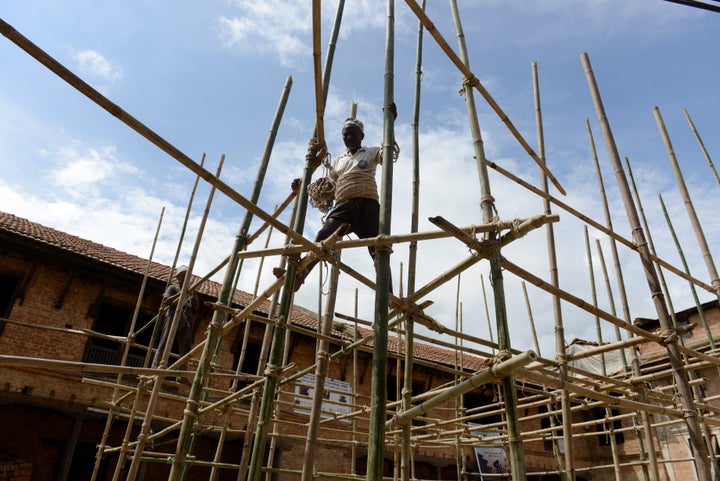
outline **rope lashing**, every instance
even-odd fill
[[[493,368],[497,365],[512,358],[512,353],[508,350],[501,350],[495,357],[490,359],[490,372],[494,379],[498,380],[503,378],[504,376],[496,374]]]
[[[276,379],[278,379],[282,371],[282,367],[278,365],[270,364],[268,363],[265,368],[264,375]]]
[[[388,251],[392,254],[392,242],[389,235],[381,234],[377,236],[375,241],[373,245],[376,251]]]
[[[660,342],[661,345],[666,346],[673,342],[677,342],[678,338],[678,333],[671,329],[659,329],[654,332],[654,334],[662,338]]]

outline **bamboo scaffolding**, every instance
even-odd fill
[[[599,93],[588,55],[584,53],[581,57],[595,107],[605,138],[608,152],[616,174],[616,178],[623,200],[641,261],[658,316],[661,327],[668,330],[672,327],[663,297],[658,287],[657,275],[653,269],[646,241],[641,229],[636,209],[632,202],[626,178],[622,168],[619,155]],[[708,454],[702,439],[696,415],[691,406],[691,394],[687,374],[682,369],[679,348],[674,342],[666,345],[669,358],[677,370],[674,376],[677,384],[681,404],[688,414],[686,421],[690,442],[697,457],[695,465],[700,479],[710,479],[710,470],[707,462]],[[650,454],[655,450],[649,450]]]
[[[456,3],[450,1],[461,55],[450,49],[424,13],[426,3],[406,2],[419,19],[416,105],[414,120],[413,215],[410,234],[389,235],[393,164],[383,166],[381,236],[349,242],[334,238],[317,245],[302,237],[307,199],[305,188],[325,148],[323,119],[334,38],[320,84],[320,1],[313,0],[313,54],[317,149],[309,148],[302,183],[271,216],[255,206],[257,198],[245,199],[207,172],[138,121],[100,95],[4,23],[0,23],[2,33],[81,92],[197,174],[213,186],[205,216],[216,188],[248,210],[246,219],[256,215],[265,222],[254,236],[248,236],[249,224],[241,229],[232,253],[217,269],[228,265],[222,294],[209,306],[215,311],[207,338],[164,370],[171,358],[167,347],[161,369],[140,368],[119,366],[0,356],[0,366],[86,374],[109,373],[117,376],[114,382],[83,378],[85,383],[111,390],[106,429],[98,449],[95,472],[103,455],[118,454],[116,480],[127,457],[132,458],[128,480],[136,479],[141,462],[172,462],[170,480],[183,481],[189,466],[209,467],[213,481],[225,470],[237,471],[238,479],[258,481],[261,475],[286,474],[309,481],[313,478],[355,479],[357,453],[368,450],[367,480],[381,480],[385,449],[400,449],[400,479],[416,479],[414,455],[419,450],[449,459],[452,451],[458,475],[470,476],[461,451],[478,446],[509,445],[513,480],[551,472],[569,479],[590,469],[613,469],[617,480],[623,467],[637,467],[658,478],[657,465],[692,461],[688,458],[655,460],[651,429],[686,426],[692,435],[698,423],[707,433],[719,424],[720,407],[683,387],[696,388],[707,381],[687,378],[703,368],[720,366],[711,335],[709,351],[705,342],[689,347],[669,341],[667,358],[642,368],[635,357],[632,371],[608,375],[603,361],[602,374],[567,366],[567,361],[624,350],[649,342],[665,344],[670,337],[662,333],[651,333],[631,324],[626,301],[622,319],[616,316],[600,242],[596,241],[612,307],[610,314],[598,309],[587,226],[585,232],[592,286],[592,304],[559,289],[552,224],[560,218],[550,213],[550,203],[559,206],[610,237],[620,290],[625,295],[616,246],[617,242],[638,252],[647,271],[651,262],[687,280],[690,284],[717,293],[716,277],[710,286],[657,258],[651,245],[649,252],[636,219],[632,219],[633,241],[614,233],[593,146],[606,216],[605,227],[553,198],[548,191],[548,177],[563,192],[545,164],[537,69],[533,63],[538,139],[537,155],[527,144],[470,70]],[[464,87],[482,194],[483,225],[459,228],[438,216],[431,219],[441,230],[418,233],[419,157],[418,139],[421,41],[425,27],[464,76]],[[486,160],[473,100],[474,90],[478,90],[541,168],[543,190],[537,189]],[[485,300],[490,341],[464,333],[460,281],[463,272],[485,258],[489,260],[498,327],[498,343],[494,343]],[[328,260],[334,274],[318,333],[290,324],[295,271],[314,259]],[[516,222],[495,221],[487,174],[488,165],[544,200],[545,214]],[[417,290],[415,285],[417,242],[454,236],[473,250],[473,254]],[[240,310],[231,306],[242,259],[279,255],[288,262],[286,275],[257,295]],[[537,354],[511,349],[504,304],[503,269],[521,278]],[[551,271],[548,283],[500,256],[501,248],[541,225],[546,225]],[[347,404],[350,412],[342,415],[322,408],[320,396],[329,362],[352,353],[353,401]],[[600,346],[572,356],[567,356],[560,308],[564,300],[595,316]],[[555,314],[557,361],[543,359],[540,353],[525,282],[530,282],[551,295]],[[377,292],[373,322],[358,319],[356,290],[354,317],[333,312],[340,269]],[[556,471],[525,471],[524,444],[543,440],[563,441],[567,451]],[[394,1],[388,2],[384,136],[385,158],[391,159],[394,130],[389,105],[393,103]],[[453,279],[457,279],[455,328],[451,330],[425,313],[426,295]],[[316,443],[332,443],[352,449],[351,474],[316,472],[314,451]],[[609,435],[614,463],[587,467],[573,459],[573,438],[592,439]],[[376,283],[364,277],[329,252],[369,245],[379,247]],[[638,433],[641,460],[621,463],[614,434],[638,432],[636,425],[615,429],[614,421],[635,422],[641,416],[650,457],[644,458],[643,437]],[[218,353],[220,339],[241,325],[246,322],[238,369],[208,369]],[[398,297],[391,293],[389,245],[410,242],[407,297],[403,296],[402,276]],[[273,469],[277,441],[282,437],[306,443],[303,470]],[[202,353],[189,395],[159,392],[161,378],[184,373],[175,367]],[[309,423],[291,417],[294,399],[308,399],[293,392],[299,378],[314,369],[317,377]],[[316,363],[299,369],[289,364],[289,335],[304,335],[318,342]],[[257,375],[240,374],[251,324],[264,323],[265,331]],[[454,379],[418,396],[412,396],[413,365],[448,374]],[[466,409],[462,394],[482,384],[501,385],[502,399],[477,408]],[[128,420],[128,433],[136,419],[144,421],[138,440],[108,447],[109,424],[115,419]],[[372,391],[369,408],[358,392],[358,353],[373,353]],[[413,358],[415,340],[455,352],[454,366]],[[285,247],[248,251],[247,245],[268,226],[286,235]],[[213,461],[200,460],[192,451],[200,431],[219,435]],[[402,386],[395,402],[388,402],[384,377],[389,359],[395,359],[397,376],[404,365]],[[244,436],[245,446],[238,464],[220,462],[227,434]],[[69,329],[54,329],[70,334],[104,338],[124,344],[124,352],[135,346],[134,322],[127,337]],[[518,355],[481,373],[467,371],[466,360],[503,360],[506,352]],[[181,419],[155,413],[158,399],[186,405]],[[681,402],[676,404],[669,386],[637,386],[670,377],[681,386]],[[334,317],[354,323],[352,336],[334,336],[330,331]],[[152,389],[124,384],[125,375],[157,376]],[[480,420],[497,434],[485,438],[468,432],[467,423]],[[388,332],[394,328],[406,352],[387,352]],[[599,407],[606,412],[602,419],[577,423],[580,413]],[[614,327],[618,341],[604,344],[600,319]],[[288,227],[276,219],[293,199],[298,200]],[[550,427],[521,431],[521,424],[539,419],[550,420]],[[174,455],[147,449],[150,442],[176,445]],[[597,94],[596,105],[608,144],[614,144]],[[414,332],[415,320],[435,329],[439,335],[424,336]],[[230,416],[247,420],[247,429],[231,429]],[[267,319],[253,313],[272,296]],[[151,435],[145,427],[154,419],[167,425]],[[214,380],[231,380],[230,390],[212,387]],[[650,424],[648,413],[672,418]],[[360,325],[372,326],[372,334],[359,337]],[[24,327],[50,329],[54,327],[7,321]],[[520,416],[520,411],[542,408],[547,412]],[[661,325],[667,326],[667,316],[657,307]],[[251,383],[233,393],[240,379]],[[657,296],[654,281],[648,273],[652,296]],[[386,412],[395,409],[395,416],[386,424]],[[562,436],[554,421],[562,416]],[[612,158],[619,181],[623,173]],[[186,279],[185,293],[204,282],[190,286]],[[412,427],[413,418],[426,425]],[[331,343],[340,347],[329,355]],[[623,341],[621,329],[630,335]],[[397,307],[388,311],[389,300]],[[589,433],[580,429],[601,428]]]

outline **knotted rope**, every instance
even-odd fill
[[[654,334],[662,338],[660,342],[661,345],[666,346],[671,343],[677,341],[678,337],[678,333],[671,329],[659,329],[654,332]]]

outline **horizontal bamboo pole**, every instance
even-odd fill
[[[413,418],[428,411],[449,400],[457,397],[477,387],[491,382],[495,382],[507,376],[512,372],[522,366],[526,366],[536,358],[536,354],[532,351],[527,351],[522,354],[501,362],[492,366],[488,369],[473,376],[446,390],[437,396],[421,404],[401,413],[386,423],[388,428],[398,425],[406,424]]]

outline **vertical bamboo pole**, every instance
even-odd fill
[[[328,356],[330,345],[328,339],[331,333],[337,295],[337,287],[339,275],[339,269],[336,263],[331,266],[330,283],[320,330],[323,337],[319,340],[316,357],[315,382],[310,418],[306,435],[301,481],[313,481],[315,472],[315,457],[318,429],[322,411],[322,406],[325,382],[328,368]],[[337,255],[339,260],[340,251]]]
[[[608,421],[612,416],[612,409],[605,407],[606,424],[608,423],[610,433],[609,433],[611,445],[611,452],[613,460],[613,467],[616,481],[622,480],[619,462],[619,458],[617,448],[617,443],[615,437],[613,421]],[[593,306],[598,307],[597,296],[590,242],[588,230],[587,226],[584,226],[584,232],[588,265],[589,277]],[[604,345],[601,325],[599,316],[595,315],[596,331],[599,346]],[[605,353],[601,353],[601,371],[603,376],[607,376]]]
[[[357,472],[357,441],[356,437],[357,421],[357,417],[353,416],[352,421],[352,434],[351,457],[351,475],[355,475]],[[352,388],[354,404],[359,404],[358,399],[358,349],[352,349],[353,363],[353,384]],[[358,339],[358,312],[359,308],[358,297],[358,290],[356,287],[354,295],[354,316],[353,343],[357,343]]]
[[[713,174],[714,178],[720,187],[720,177],[718,173],[702,140],[687,110],[688,109],[683,108],[683,112],[690,125],[691,129],[695,135],[697,140]]]
[[[422,70],[423,26],[422,22],[418,21],[415,73],[414,101],[412,129],[412,195],[411,232],[417,232],[419,223],[419,200],[420,178],[419,143],[419,130]],[[402,409],[407,410],[411,408],[414,349],[414,320],[412,316],[405,316],[406,343],[404,369],[404,387],[402,399]],[[410,477],[411,449],[411,424],[402,425],[402,440],[400,469],[401,475],[401,481],[409,481]],[[414,294],[415,288],[417,257],[417,241],[409,244],[408,257],[408,270],[407,289],[408,295]],[[422,0],[421,9],[425,10],[427,0]]]
[[[535,325],[534,320],[533,314],[527,291],[526,285],[524,281],[522,281],[521,284],[527,309],[529,322],[534,343],[535,349],[538,355],[538,356],[542,356]]]
[[[374,339],[372,367],[371,397],[367,470],[367,481],[380,481],[383,476],[387,390],[386,384],[388,327],[388,305],[391,286],[390,257],[391,249],[384,247],[376,249],[376,276],[375,317],[373,325]],[[390,235],[392,198],[394,129],[394,116],[390,105],[394,103],[394,35],[395,5],[394,0],[387,0],[386,45],[384,95],[384,122],[382,178],[380,192],[380,207],[379,234]]]
[[[568,390],[562,390],[561,395],[561,406],[562,414],[565,472],[567,481],[575,481],[574,451],[572,431],[572,416],[570,399]],[[553,295],[552,300],[555,327],[556,343],[556,356],[560,378],[564,383],[567,378],[567,355],[564,334],[564,327],[560,299]],[[537,63],[533,61],[532,66],[534,96],[538,144],[538,155],[544,165],[545,163],[544,140]],[[556,249],[553,224],[549,223],[546,227],[546,234],[548,261],[550,273],[550,282],[554,287],[559,287],[559,277],[557,263]],[[541,181],[543,190],[547,195],[549,192],[549,185],[547,175],[541,170]],[[550,201],[544,197],[543,202],[545,215],[551,215]]]
[[[705,237],[687,188],[665,125],[658,107],[656,106],[653,111],[659,129],[674,173],[677,185],[682,197],[691,223],[704,259],[712,285],[719,300],[720,300],[720,279],[714,263]]]
[[[257,426],[252,448],[247,481],[259,481],[266,448],[266,440],[273,409],[278,383],[277,377],[283,361],[287,334],[286,322],[291,311],[294,291],[294,280],[297,269],[297,260],[294,258],[293,262],[289,262],[278,308],[278,322],[274,331],[265,373],[266,374],[258,416]],[[303,234],[307,207],[307,190],[312,174],[319,164],[317,156],[319,152],[315,150],[315,146],[309,146],[306,156],[306,162],[294,213],[293,230],[299,234]],[[328,94],[331,68],[344,7],[344,0],[339,0],[336,15],[331,34],[324,70],[322,90],[323,100],[323,110]],[[313,134],[318,135],[318,125],[316,124]]]
[[[623,319],[627,324],[631,323],[628,300],[616,240],[611,237],[611,252],[613,259],[623,315]],[[604,184],[593,137],[589,122],[586,117],[585,121],[597,176],[608,230],[612,231],[613,227]],[[649,415],[644,411],[639,413],[643,429],[643,436],[649,447],[647,454],[653,475],[652,479],[657,480],[659,476]],[[599,241],[597,241],[598,250],[605,275],[606,287],[613,311],[615,306],[607,272]],[[637,351],[631,349],[633,374],[637,376],[640,372],[640,361]],[[647,464],[643,464],[641,468],[644,480],[651,479]],[[645,461],[645,455],[643,451],[643,438],[638,437],[640,459]],[[624,367],[629,366],[624,348],[621,352],[621,357]],[[614,327],[617,341],[621,341],[621,334],[619,328],[616,324]],[[644,400],[644,394],[641,390],[638,394],[640,398]]]
[[[604,134],[608,151],[616,176],[636,245],[662,330],[670,331],[672,327],[670,318],[652,263],[645,238],[641,228],[636,210],[631,198],[627,180],[621,165],[620,158],[604,108],[589,60],[587,53],[583,53],[582,60],[596,112]],[[692,400],[692,394],[688,380],[687,373],[683,368],[677,343],[671,341],[667,343],[666,347],[670,364],[673,370],[678,392],[679,403],[685,413],[685,420],[691,445],[696,456],[695,463],[699,479],[703,481],[712,479],[708,464],[708,453],[703,440],[697,416]],[[654,444],[649,450],[654,453]]]
[[[495,216],[494,202],[492,198],[483,144],[474,98],[474,92],[471,79],[465,78],[463,84],[463,91],[468,113],[468,118],[473,141],[480,185],[481,199],[480,205],[484,222],[490,222]],[[517,393],[515,389],[513,376],[508,376],[502,380],[503,397],[505,401],[508,430],[508,439],[512,477],[516,481],[524,481],[526,477],[524,454],[519,419]],[[501,351],[511,349],[504,291],[504,286],[502,270],[500,264],[500,250],[499,246],[490,253],[489,259],[491,271],[491,278],[495,303],[495,311],[498,336],[498,344]],[[449,0],[457,36],[461,60],[465,67],[469,69],[469,60],[456,0]],[[497,232],[490,232],[485,234],[485,238],[493,243],[497,238]]]
[[[486,319],[488,327],[490,342],[494,344],[493,331],[489,313],[489,309],[488,304],[486,292],[484,280],[484,276],[481,274],[480,276],[482,292],[483,301]],[[491,349],[492,354],[495,355],[495,348],[494,345]]]

